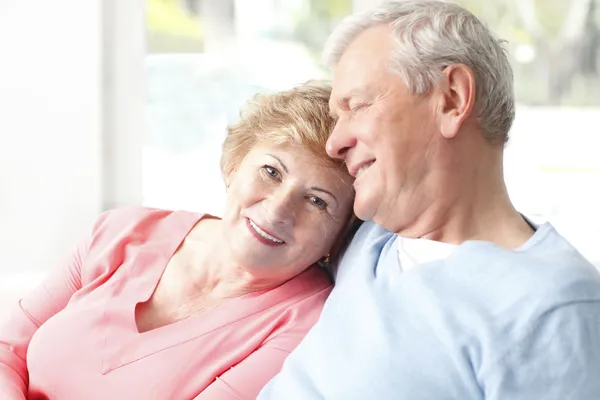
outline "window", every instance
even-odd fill
[[[538,220],[548,220],[585,255],[600,267],[600,225],[591,221],[600,221],[600,160],[597,153],[600,148],[600,130],[597,125],[600,120],[600,2],[596,0],[545,0],[491,1],[459,0],[460,3],[485,20],[493,31],[507,41],[507,48],[512,59],[515,76],[515,90],[517,101],[516,119],[506,153],[505,171],[511,197],[521,212]]]
[[[218,166],[220,147],[227,123],[236,119],[240,107],[253,93],[283,89],[311,78],[327,77],[329,72],[320,67],[319,54],[326,37],[335,25],[354,8],[366,8],[378,0],[147,0],[148,22],[147,89],[147,128],[144,152],[144,198],[147,205],[171,208],[183,208],[218,213],[225,198]],[[514,66],[517,116],[506,152],[506,178],[513,201],[520,211],[538,221],[548,219],[589,258],[600,265],[600,226],[589,221],[600,221],[600,158],[597,154],[600,144],[597,124],[600,118],[600,0],[509,0],[475,1],[457,1],[484,19],[499,36],[505,39]]]
[[[327,72],[320,67],[319,58],[320,47],[332,27],[345,15],[351,12],[351,0],[322,1],[316,0],[262,0],[244,1],[222,0],[147,0],[147,27],[148,49],[146,64],[147,125],[144,150],[144,201],[147,205],[170,208],[182,208],[219,214],[225,196],[219,169],[220,146],[225,134],[227,124],[236,120],[240,107],[256,93],[284,89],[309,79],[326,77]]]

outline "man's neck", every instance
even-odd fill
[[[463,165],[458,168],[447,168],[439,169],[438,176],[432,176],[429,189],[437,192],[437,196],[431,198],[417,218],[409,225],[397,233],[402,236],[420,238],[455,244],[459,244],[469,240],[479,240],[491,242],[506,248],[519,248],[533,235],[533,230],[511,203],[503,177],[502,164],[502,154],[491,152],[488,154],[481,154],[478,165]]]
[[[416,222],[417,229],[410,229],[414,232],[420,232],[416,237],[454,244],[460,244],[469,240],[478,240],[491,242],[506,248],[518,248],[528,241],[533,234],[533,230],[517,210],[513,208],[510,202],[498,201],[494,203],[488,203],[485,208],[476,207],[472,208],[454,207],[445,208],[432,205]],[[402,231],[398,234],[403,235]]]

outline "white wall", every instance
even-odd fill
[[[4,0],[0,4],[0,262],[0,270],[46,268],[55,260],[56,249],[62,249],[93,217],[100,209],[101,149],[101,97],[100,88],[101,82],[99,1],[64,0],[60,1],[38,1]]]
[[[102,161],[103,180],[102,185],[103,209],[109,209],[124,205],[141,205],[143,200],[142,155],[146,100],[144,87],[146,47],[145,1],[98,0],[102,6],[102,91],[102,120],[103,124],[102,139],[103,146]]]
[[[103,209],[122,204],[141,204],[141,124],[144,104],[142,87],[144,43],[143,1],[91,0],[0,0],[0,319],[4,315],[10,301],[36,284],[42,276],[55,267]],[[140,99],[133,99],[126,94],[134,92]]]

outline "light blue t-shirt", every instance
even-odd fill
[[[397,236],[367,222],[360,229],[342,259],[336,279],[336,285],[325,305],[320,320],[286,361],[282,370],[261,392],[259,400],[464,400],[475,399],[500,400],[600,400],[600,274],[549,224],[542,225],[525,245],[516,250],[507,250],[486,242],[469,241],[458,246],[446,259],[419,265],[405,272],[400,269],[395,243]]]

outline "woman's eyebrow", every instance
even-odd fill
[[[278,162],[286,173],[290,173],[289,172],[287,167],[280,158],[274,155],[269,153],[267,155],[273,158],[278,161]]]
[[[312,190],[317,191],[328,194],[329,196],[333,198],[333,199],[338,205],[338,200],[335,195],[331,192],[325,189],[318,187],[314,186],[309,188]],[[277,156],[273,154],[267,153],[267,155],[275,159],[281,166],[286,173],[289,173],[288,169],[284,162]]]
[[[314,187],[314,186],[310,188],[311,190],[318,191],[325,193],[332,197],[336,203],[337,205],[338,201],[335,195],[329,191],[318,187]]]

